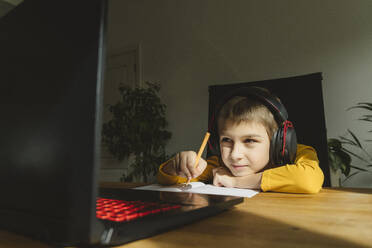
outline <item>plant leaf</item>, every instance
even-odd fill
[[[336,170],[340,169],[342,173],[346,176],[349,174],[350,170],[350,168],[351,158],[349,154],[345,152],[340,149],[332,149],[329,145],[328,154],[328,158],[329,164],[331,167],[333,171],[338,171]]]
[[[358,139],[351,130],[347,129],[348,132],[350,133],[354,140],[361,149],[362,147],[362,146]]]
[[[351,168],[356,169],[362,171],[368,172],[368,170],[363,168],[357,167],[359,166],[350,165]]]
[[[367,102],[361,102],[359,103],[355,106],[353,106],[347,109],[347,110],[356,109],[366,109],[372,111],[372,104]]]
[[[357,171],[353,173],[346,177],[343,181],[343,183],[347,180],[349,179],[360,172],[361,171]]]
[[[358,120],[370,122],[372,122],[372,117],[361,117],[363,118],[359,118]]]
[[[341,141],[337,140],[339,139],[330,138],[330,140],[329,138],[327,142],[328,148],[330,148],[332,150],[336,150],[336,151],[341,149],[342,146]]]
[[[342,148],[342,150],[359,159],[367,163],[369,162],[369,161],[362,157],[344,148]]]
[[[343,136],[340,136],[341,141],[342,139],[341,143],[346,144],[348,144],[354,146],[358,146],[357,143],[356,143],[350,139]]]
[[[348,176],[350,173],[350,166],[348,166],[347,168],[346,166],[344,173],[342,173],[346,176]]]

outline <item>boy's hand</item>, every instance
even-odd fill
[[[174,165],[178,176],[185,177],[189,179],[197,177],[202,174],[202,173],[205,169],[207,166],[207,162],[202,158],[200,158],[198,165],[195,166],[195,163],[197,155],[196,152],[192,151],[184,151],[179,153],[175,156],[175,158]]]
[[[225,187],[236,187],[236,179],[238,179],[234,176],[232,174],[227,168],[223,167],[220,167],[213,169],[213,184],[214,186]]]
[[[213,170],[213,185],[223,187],[249,188],[250,189],[260,189],[261,187],[262,172],[245,176],[239,177],[235,177],[227,168],[223,167],[220,167]]]
[[[201,157],[198,164],[195,168],[195,163],[197,155],[196,152],[192,151],[182,151],[184,152],[177,153],[175,157],[165,166],[164,171],[168,174],[175,175],[187,178],[189,179],[197,177],[202,174],[202,173],[205,169],[207,166],[207,162],[202,158]]]

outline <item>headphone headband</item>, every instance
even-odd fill
[[[274,116],[274,117],[277,122],[279,126],[288,119],[288,114],[285,108],[275,96],[266,91],[262,88],[254,86],[246,86],[244,87],[240,87],[230,91],[225,95],[221,99],[218,104],[215,112],[215,116],[217,117],[223,105],[232,98],[236,96],[249,97],[254,98],[258,100],[267,107]]]

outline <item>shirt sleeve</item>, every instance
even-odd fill
[[[294,164],[289,164],[264,171],[262,176],[261,185],[261,189],[264,191],[270,191],[294,193],[318,193],[322,186],[324,179],[323,173],[319,165],[319,161],[315,149],[309,146],[302,145],[298,144],[296,158]]]
[[[197,177],[192,179],[191,182],[199,181],[207,183],[211,182],[213,178],[213,169],[218,167],[221,165],[217,156],[212,156],[207,159],[207,166],[206,168],[201,175]],[[169,160],[160,165],[157,176],[158,183],[164,185],[172,185],[182,183],[186,183],[187,179],[183,177],[169,175],[163,171],[163,167],[171,160]]]

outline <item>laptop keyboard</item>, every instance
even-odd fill
[[[111,221],[120,222],[131,221],[135,219],[150,215],[158,214],[172,210],[177,209],[181,207],[181,205],[154,202],[134,201],[129,201],[112,199],[102,198],[98,197],[96,205],[96,217],[103,220],[107,220]]]

